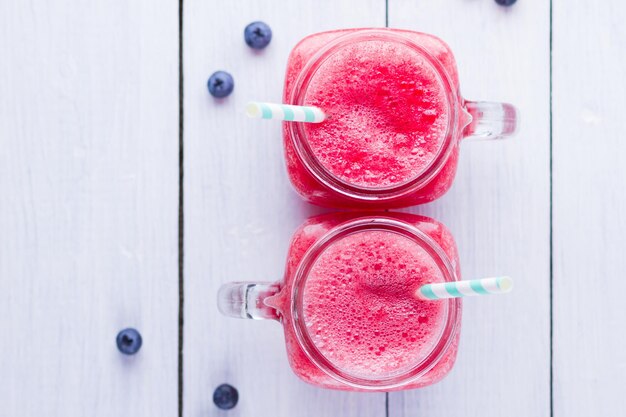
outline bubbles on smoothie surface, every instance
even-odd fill
[[[337,366],[354,375],[379,376],[405,371],[416,365],[433,347],[444,323],[445,307],[443,303],[422,301],[413,296],[416,290],[423,283],[443,281],[443,277],[435,262],[421,246],[411,239],[389,231],[365,231],[352,234],[332,244],[317,259],[309,272],[304,291],[304,317],[307,328],[315,344],[326,357]]]
[[[321,124],[307,124],[305,128],[309,143],[316,158],[336,177],[353,184],[368,187],[386,187],[401,184],[419,175],[432,161],[442,145],[448,122],[446,92],[432,66],[416,51],[402,44],[371,40],[351,44],[340,49],[323,63],[312,78],[305,97],[305,104],[319,107],[332,117]]]

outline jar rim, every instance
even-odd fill
[[[313,340],[304,321],[303,301],[305,284],[311,269],[318,258],[329,246],[348,235],[366,230],[382,230],[398,233],[418,243],[432,258],[439,268],[446,282],[454,281],[458,279],[454,268],[448,256],[436,241],[413,225],[393,217],[380,216],[368,216],[347,221],[338,225],[329,231],[313,244],[304,254],[295,273],[292,287],[290,305],[292,326],[299,344],[308,359],[319,369],[332,378],[351,387],[366,390],[383,390],[401,387],[417,380],[434,367],[441,360],[452,344],[458,331],[461,303],[458,297],[440,301],[446,302],[445,322],[432,349],[409,369],[403,372],[380,377],[369,378],[351,374],[339,368],[320,351]]]
[[[319,67],[337,51],[355,42],[376,40],[389,41],[400,43],[421,55],[432,68],[435,75],[445,91],[448,119],[443,141],[433,159],[418,175],[407,181],[387,187],[378,187],[362,186],[345,181],[329,171],[312,152],[305,130],[305,122],[286,122],[286,130],[300,160],[307,171],[319,182],[336,192],[346,197],[364,201],[384,201],[405,196],[425,187],[443,168],[454,147],[454,139],[458,134],[459,99],[449,75],[439,60],[423,47],[404,35],[386,28],[360,29],[341,35],[323,47],[310,58],[300,72],[291,91],[289,104],[302,105],[309,85]]]

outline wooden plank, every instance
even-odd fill
[[[384,2],[377,0],[362,1],[357,8],[348,0],[330,2],[306,1],[277,3],[273,1],[223,2],[218,11],[209,1],[184,1],[185,122],[185,238],[184,415],[189,416],[207,415],[217,411],[211,400],[213,388],[226,381],[239,389],[240,399],[233,415],[284,416],[384,416],[385,394],[344,393],[324,390],[302,383],[291,371],[287,362],[281,326],[274,322],[256,322],[231,319],[220,316],[216,307],[216,292],[221,283],[237,280],[281,280],[290,237],[300,223],[319,210],[303,202],[290,188],[283,163],[280,123],[247,119],[243,114],[243,107],[248,100],[280,101],[287,55],[298,40],[311,33],[338,28],[365,26],[385,26]],[[254,52],[245,45],[242,34],[245,25],[255,20],[265,20],[273,29],[272,44],[263,52]],[[207,93],[206,80],[212,72],[220,69],[230,71],[235,79],[235,90],[232,96],[222,101],[215,100]]]
[[[0,374],[3,380],[0,395],[0,414],[7,416],[174,416],[177,409],[177,214],[178,177],[178,4],[170,1],[141,1],[77,2],[56,0],[45,2],[0,2],[0,168],[0,318]],[[143,348],[135,357],[125,357],[116,350],[115,338],[118,330],[127,326],[137,327],[143,335]]]
[[[624,249],[626,245],[626,198],[623,129],[623,100],[626,95],[625,60],[626,33],[623,23],[626,18],[626,3],[615,0],[598,5],[581,1],[555,1],[553,12],[553,144],[554,317],[554,416],[571,417],[595,415],[614,416],[623,415],[625,407],[626,338],[623,322],[626,312],[623,295],[626,291]]]
[[[433,33],[448,42],[455,53],[460,74],[461,88],[465,98],[513,102],[522,113],[522,128],[517,138],[506,142],[464,143],[462,147],[458,173],[452,190],[439,201],[410,211],[432,215],[449,226],[457,240],[463,273],[468,278],[507,273],[516,279],[516,289],[508,296],[466,300],[464,304],[464,320],[457,363],[451,374],[439,384],[422,390],[390,394],[390,416],[549,416],[549,53],[549,2],[521,1],[510,8],[502,8],[492,1],[468,2],[449,0],[434,2],[389,0],[389,26]]]

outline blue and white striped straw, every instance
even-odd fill
[[[326,117],[323,111],[317,107],[280,104],[257,102],[249,102],[246,107],[246,113],[249,117],[254,118],[272,119],[279,120],[300,122],[319,123],[324,121]]]
[[[513,286],[513,279],[507,276],[497,277],[451,282],[428,284],[421,286],[417,292],[419,298],[430,300],[434,300],[470,296],[506,293],[511,291]]]

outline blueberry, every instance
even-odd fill
[[[248,46],[254,49],[262,49],[266,47],[270,42],[272,38],[272,31],[270,27],[265,23],[260,21],[249,23],[244,30],[244,39]]]
[[[216,71],[209,78],[207,83],[208,89],[211,95],[218,98],[222,98],[227,96],[231,94],[234,88],[234,81],[232,76],[228,73],[224,71]]]
[[[222,384],[216,388],[213,394],[213,401],[218,408],[225,410],[231,409],[235,407],[238,401],[238,391],[232,386],[228,384]]]
[[[502,6],[510,6],[514,4],[518,0],[495,0],[497,4],[498,4]]]
[[[120,352],[127,355],[132,355],[138,352],[142,345],[142,338],[139,332],[132,328],[127,328],[120,331],[117,336],[116,339],[117,346]]]

